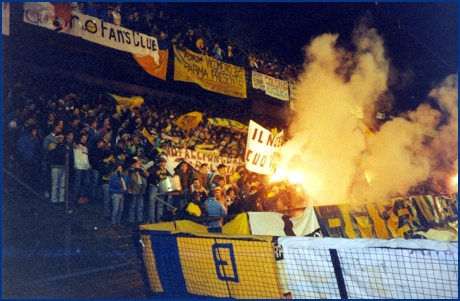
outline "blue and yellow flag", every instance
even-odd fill
[[[246,133],[248,132],[248,126],[245,125],[239,122],[233,120],[222,118],[208,118],[208,121],[210,125],[224,127],[241,132]]]

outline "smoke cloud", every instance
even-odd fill
[[[391,108],[392,97],[387,85],[389,81],[390,67],[389,61],[385,56],[384,42],[375,29],[369,28],[363,22],[353,32],[353,42],[355,49],[351,51],[337,46],[338,34],[324,34],[315,38],[304,48],[306,60],[295,88],[298,94],[297,113],[288,130],[288,139],[281,149],[282,157],[277,169],[300,172],[307,177],[301,184],[310,197],[308,205],[323,205],[356,202],[374,202],[407,195],[411,187],[429,179],[436,179],[440,183],[458,172],[458,112],[457,74],[450,76],[428,95],[438,102],[442,111],[436,110],[425,104],[401,117],[394,118],[379,126],[376,122],[376,113],[381,107]]]

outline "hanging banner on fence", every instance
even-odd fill
[[[225,127],[239,132],[246,133],[248,132],[248,126],[233,120],[222,118],[208,118],[208,121],[210,125],[217,126]]]
[[[334,260],[329,254],[329,250],[334,249],[340,259],[340,263],[344,281],[342,285],[342,291],[347,292],[348,299],[413,299],[436,298],[441,295],[447,299],[458,299],[457,283],[456,274],[456,266],[448,267],[458,262],[458,251],[456,244],[422,239],[394,239],[390,240],[376,239],[315,238],[279,237],[278,244],[282,247],[287,275],[286,279],[291,289],[292,299],[312,299],[320,297],[327,299],[343,299],[334,272],[329,273],[324,271],[335,271]],[[445,287],[455,288],[439,290],[440,284],[431,280],[430,272],[436,274],[436,279],[446,279]],[[412,287],[414,283],[424,283],[419,288],[410,290],[396,289],[394,279],[398,279],[398,286],[405,288]],[[308,271],[323,271],[322,278],[315,273],[304,273]],[[356,275],[367,275],[360,278]]]
[[[181,116],[177,119],[173,121],[174,124],[178,126],[182,129],[184,130],[188,130],[197,127],[200,122],[201,122],[203,114],[199,112],[195,111],[183,115]]]
[[[304,211],[302,215],[298,217],[289,217],[278,212],[248,212],[250,228],[253,235],[262,235],[285,236],[301,236],[322,237],[319,223],[315,214],[314,207],[310,206],[304,209]]]
[[[245,167],[250,171],[266,175],[272,175],[276,170],[276,158],[280,155],[277,150],[281,147],[283,140],[284,130],[275,136],[268,130],[264,128],[252,120],[250,120],[245,157]]]
[[[282,80],[266,75],[264,75],[264,79],[265,93],[268,95],[281,100],[285,101],[289,101],[289,86],[287,81]]]
[[[222,156],[204,153],[199,151],[181,148],[170,148],[167,152],[169,161],[173,162],[174,168],[184,159],[187,162],[191,164],[194,168],[198,170],[203,163],[207,163],[209,166],[209,171],[216,171],[219,164],[225,164],[227,167],[226,171],[228,175],[233,174],[238,166],[242,166],[244,164],[241,159],[237,158],[222,157]]]
[[[2,2],[2,34],[8,36],[10,33],[10,3],[8,2]]]
[[[204,89],[214,92],[241,98],[247,98],[246,91],[246,84],[244,68],[229,64],[211,57],[195,53],[189,50],[182,51],[174,45],[174,80],[178,81],[191,82],[196,83]]]
[[[273,253],[274,248],[273,243],[269,240],[264,241],[260,239],[252,241],[231,239],[231,237],[216,237],[200,238],[178,237],[177,242],[183,276],[185,280],[188,292],[195,295],[223,298],[248,299],[282,299],[283,295],[282,288],[279,281],[278,268]],[[261,285],[256,280],[263,279],[263,289],[260,289]],[[264,267],[259,269],[253,267]]]
[[[289,91],[290,105],[290,109],[293,111],[298,111],[297,104],[298,98],[297,91],[294,84],[293,83],[289,83]]]
[[[258,72],[252,71],[252,84],[253,88],[257,89],[264,90],[266,94],[272,97],[285,101],[289,101],[289,82],[275,78]]]
[[[264,74],[257,72],[253,70],[251,73],[252,77],[252,87],[255,89],[257,89],[265,91],[264,78]]]
[[[24,2],[24,15],[23,20],[24,22],[57,31],[61,33],[72,35],[111,48],[140,55],[147,55],[153,57],[156,63],[159,64],[159,60],[158,43],[156,38],[111,23],[105,22],[92,16],[85,15],[75,11],[70,11],[71,7],[69,5],[66,12],[63,7],[56,7],[52,3],[46,2]],[[65,19],[70,16],[70,23]],[[59,23],[56,23],[56,16]]]

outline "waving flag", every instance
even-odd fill
[[[173,123],[184,130],[188,130],[197,127],[200,122],[201,122],[202,118],[202,113],[195,111],[194,111],[181,116],[176,120]]]
[[[117,112],[121,111],[118,109],[122,108],[126,108],[129,109],[133,111],[134,109],[139,108],[143,104],[144,100],[141,96],[126,97],[120,96],[114,94],[106,93],[109,95],[117,102]]]
[[[143,55],[132,53],[133,57],[142,68],[148,73],[153,76],[161,79],[166,80],[166,74],[167,70],[169,53],[168,50],[158,50],[159,58],[158,64],[152,56],[147,55]]]

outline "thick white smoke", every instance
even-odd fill
[[[352,52],[337,46],[338,34],[325,34],[313,39],[305,49],[306,57],[303,73],[299,76],[296,88],[298,94],[297,113],[288,131],[290,138],[281,149],[282,157],[277,169],[302,172],[307,178],[301,182],[305,190],[311,197],[309,205],[319,205],[386,200],[392,197],[406,195],[411,187],[430,178],[444,179],[457,173],[458,142],[457,137],[458,106],[457,75],[449,76],[444,83],[431,92],[429,96],[438,101],[442,112],[436,110],[425,104],[406,116],[388,121],[379,128],[375,123],[376,109],[389,94],[387,86],[389,74],[389,62],[385,57],[384,43],[376,30],[361,24],[354,32],[353,42],[356,49]],[[373,129],[374,133],[370,132],[364,123]]]

